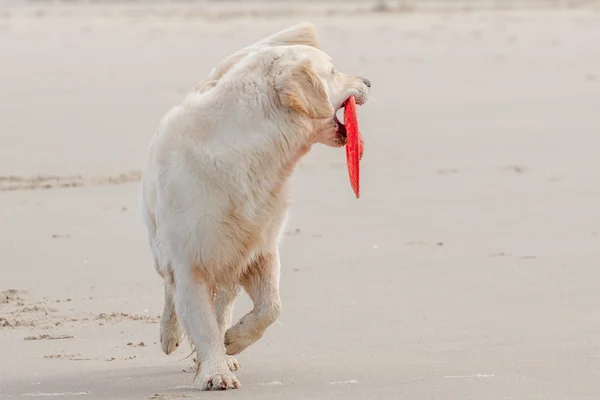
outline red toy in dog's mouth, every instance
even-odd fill
[[[341,145],[346,145],[348,136],[347,130],[344,122],[341,122],[336,114],[334,114],[334,119],[337,124],[338,130],[337,134],[338,134]],[[364,142],[361,132],[358,132],[359,140],[361,144],[360,153],[360,159],[362,159]],[[350,98],[346,100],[338,110],[344,110]],[[355,102],[356,105],[360,106],[360,104]],[[356,120],[356,126],[359,124]],[[356,114],[356,111],[353,112]]]
[[[351,185],[357,198],[359,198],[360,192],[360,160],[362,159],[364,144],[363,138],[358,129],[358,123],[356,111],[356,101],[354,96],[350,96],[343,106],[344,112],[344,124],[335,115],[335,120],[338,125],[338,134],[345,140],[346,146],[346,158],[349,176]]]

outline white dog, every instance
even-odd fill
[[[161,324],[161,342],[163,351],[168,355],[179,345],[183,331],[189,337],[200,363],[201,389],[208,390],[239,388],[239,383],[233,372],[239,366],[233,357],[258,340],[280,314],[279,277],[280,264],[278,246],[289,205],[289,178],[299,160],[316,142],[336,147],[346,144],[345,128],[334,115],[352,94],[359,105],[366,102],[370,92],[370,81],[361,77],[347,75],[335,70],[330,57],[318,48],[314,26],[302,24],[280,32],[234,54],[222,61],[184,102],[170,111],[163,119],[151,144],[149,160],[142,180],[142,210],[157,271],[165,281],[165,304]],[[241,284],[254,303],[254,308],[231,328],[232,306]]]

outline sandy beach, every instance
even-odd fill
[[[67,3],[34,2],[0,7],[0,400],[40,397],[125,400],[206,398],[273,399],[598,400],[600,389],[600,2],[496,3],[416,2],[380,8],[362,2],[293,4],[241,2],[228,4]],[[241,390],[207,394],[194,388],[192,362],[187,344],[168,357],[160,351],[158,322],[162,308],[162,280],[154,271],[138,207],[139,180],[151,137],[162,115],[185,96],[222,57],[271,33],[306,19],[317,25],[324,50],[332,56],[340,70],[365,76],[373,82],[371,102],[358,111],[365,143],[360,199],[356,201],[348,180],[343,150],[317,146],[301,163],[294,177],[294,204],[282,248],[282,315],[261,340],[239,356]],[[235,321],[252,308],[251,303],[244,294],[236,303]]]

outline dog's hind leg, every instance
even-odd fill
[[[225,343],[227,354],[234,355],[239,353],[262,337],[265,331],[279,316],[281,309],[281,303],[279,293],[279,282],[280,264],[278,251],[274,251],[260,256],[251,264],[242,279],[242,283],[246,291],[254,303],[254,307],[252,311],[244,316],[238,323],[227,331],[225,335]]]
[[[172,272],[169,268],[167,272],[161,273],[164,280],[164,307],[160,323],[160,337],[161,347],[164,353],[168,355],[170,354],[178,347],[182,337],[181,330],[178,317],[176,313],[174,301],[174,281]]]

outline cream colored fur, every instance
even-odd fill
[[[330,57],[319,49],[314,27],[310,24],[301,24],[278,33],[239,51],[221,62],[180,105],[169,111],[163,119],[151,143],[149,159],[142,179],[142,211],[156,268],[165,281],[165,305],[161,323],[161,342],[164,353],[169,354],[177,347],[184,332],[188,335],[200,364],[201,388],[207,390],[236,388],[240,385],[233,372],[239,366],[233,357],[258,340],[280,314],[279,279],[280,262],[278,247],[290,202],[290,176],[298,162],[316,142],[338,147],[346,143],[333,115],[352,94],[360,105],[368,99],[370,83],[365,79],[340,73],[334,70]],[[233,303],[241,285],[254,303],[254,308],[231,328]]]

